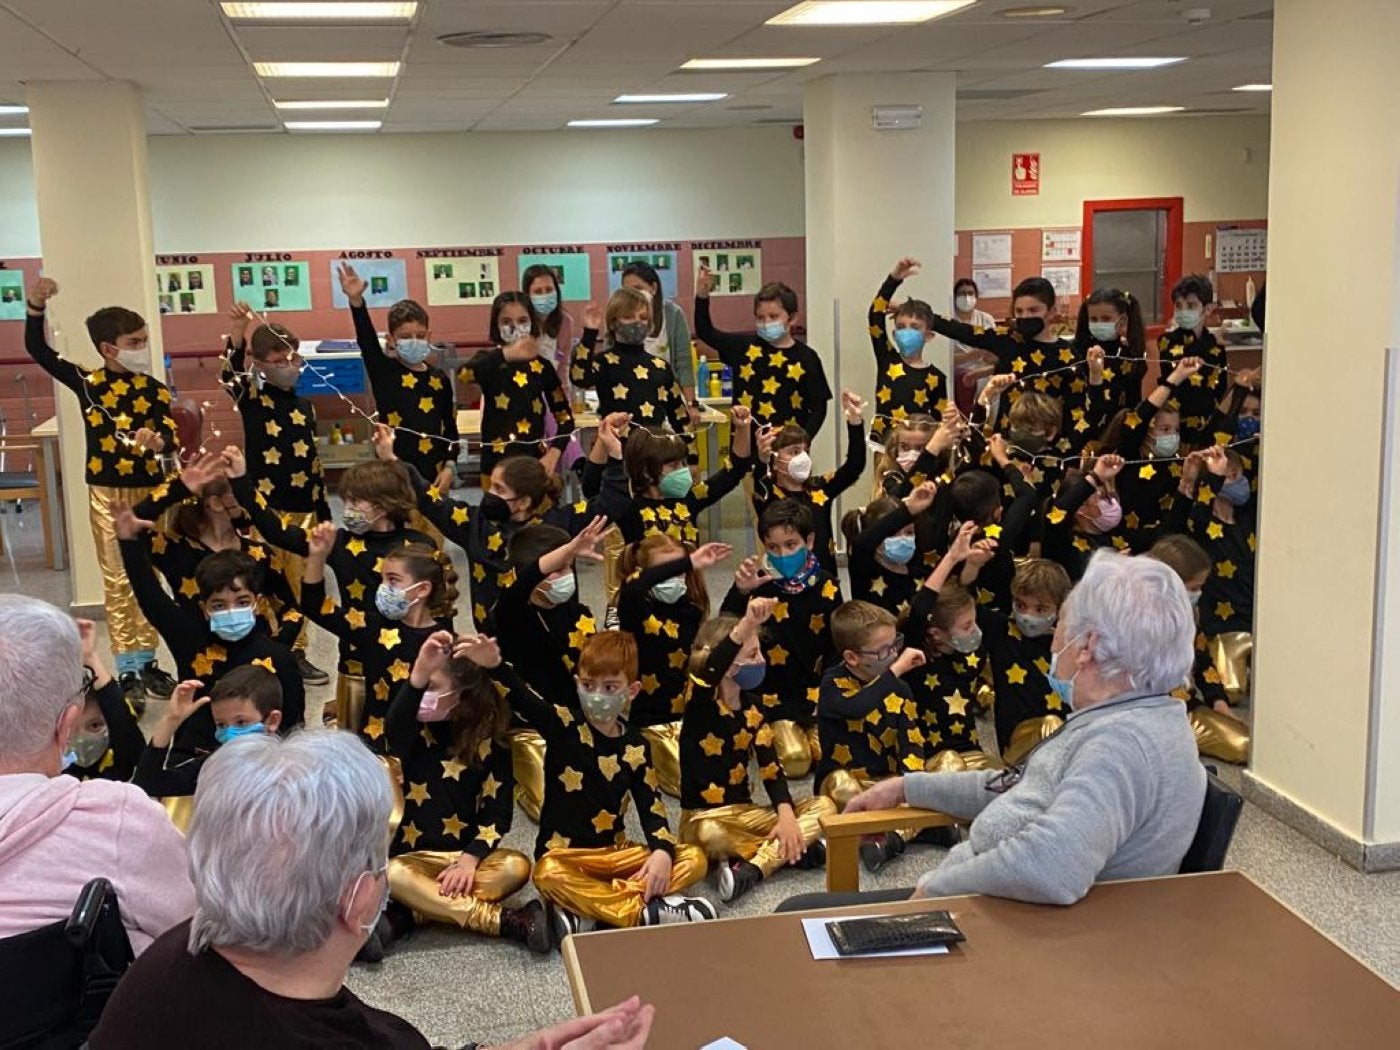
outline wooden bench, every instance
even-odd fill
[[[956,821],[948,814],[912,807],[902,806],[888,809],[845,813],[822,817],[820,823],[826,838],[827,855],[826,884],[828,892],[853,892],[859,889],[860,874],[859,847],[862,838],[907,828],[921,829],[954,825]]]

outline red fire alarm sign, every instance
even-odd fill
[[[1036,153],[1012,154],[1011,188],[1013,196],[1025,196],[1038,195],[1040,187],[1040,155]]]

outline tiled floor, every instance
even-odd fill
[[[572,1004],[559,956],[536,957],[513,945],[447,929],[422,929],[377,966],[355,966],[348,983],[366,1001],[392,1010],[411,1020],[434,1042],[454,1047],[470,1040],[497,1041],[572,1016]],[[1246,805],[1226,865],[1244,872],[1327,935],[1392,982],[1400,984],[1400,873],[1363,876],[1251,805]],[[0,517],[7,555],[0,558],[0,591],[21,591],[64,606],[69,600],[68,575],[43,570],[37,517],[31,509],[16,518],[12,510]],[[721,907],[724,916],[765,914],[789,894],[822,889],[822,873],[792,871],[775,876],[732,907]],[[908,885],[941,858],[941,849],[916,846],[879,875],[863,877],[864,888]],[[504,844],[531,854],[535,828],[519,810]],[[312,659],[329,670],[334,666],[334,642],[321,631],[313,632]],[[584,597],[601,610],[601,590],[596,569],[584,576]],[[308,712],[329,696],[328,689],[308,691]],[[722,595],[728,584],[717,569],[711,581],[711,595]],[[1238,769],[1223,767],[1222,776],[1237,782]],[[729,537],[741,551],[746,547],[744,536]],[[798,796],[810,792],[810,784],[794,785]],[[717,901],[713,887],[706,883],[701,892]],[[147,718],[158,717],[160,704],[152,704]],[[671,802],[673,823],[679,813]]]

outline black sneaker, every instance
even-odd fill
[[[901,836],[892,831],[885,833],[883,840],[864,842],[858,847],[863,866],[872,874],[878,872],[890,861],[904,852],[905,844]]]
[[[718,867],[718,890],[721,901],[730,902],[738,899],[763,880],[763,872],[755,865],[742,859],[730,862],[726,862]]]
[[[301,649],[294,652],[298,671],[303,681],[307,684],[315,686],[326,685],[330,680],[330,676],[326,671],[313,664]]]
[[[827,852],[825,844],[819,840],[809,845],[796,866],[799,870],[820,870],[826,867]]]
[[[158,664],[153,660],[142,668],[140,675],[141,682],[147,695],[159,699],[169,699],[176,686],[175,680],[160,668]]]
[[[590,932],[598,928],[597,920],[580,916],[551,903],[547,913],[548,920],[546,924],[555,945],[562,945],[565,938],[573,934]]]
[[[500,937],[525,945],[534,954],[547,954],[551,946],[550,927],[540,900],[532,900],[522,907],[501,909]]]
[[[124,699],[137,711],[138,715],[144,712],[147,694],[139,672],[127,672],[119,675],[119,683],[122,690]]]
[[[714,920],[717,914],[713,905],[703,898],[672,895],[652,899],[646,906],[641,917],[640,925],[651,926]]]
[[[931,845],[951,850],[960,840],[958,829],[952,825],[942,826],[925,828],[916,835],[913,841],[919,844]]]

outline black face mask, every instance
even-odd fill
[[[1013,445],[1031,454],[1039,453],[1047,446],[1048,440],[1045,436],[1035,432],[1016,429],[1011,429],[1008,436]]]
[[[1043,332],[1046,326],[1045,318],[1038,317],[1021,317],[1014,320],[1015,330],[1023,337],[1027,339],[1034,339]]]
[[[493,493],[487,492],[483,496],[480,506],[480,512],[486,520],[494,522],[504,522],[511,517],[511,509],[507,500]]]

